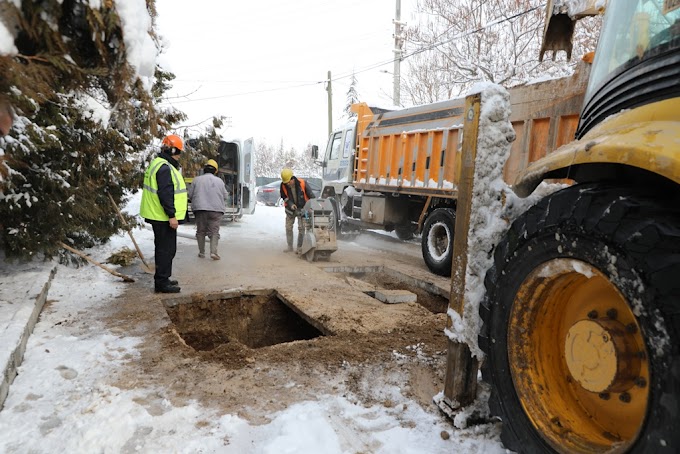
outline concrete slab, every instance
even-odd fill
[[[395,290],[379,289],[375,290],[374,297],[380,301],[389,304],[407,303],[412,302],[414,303],[417,302],[417,295],[413,293],[406,290]]]

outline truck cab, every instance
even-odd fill
[[[356,142],[356,121],[351,121],[335,129],[329,138],[322,162],[322,198],[332,198],[336,196],[340,196],[352,180],[354,151],[354,147]]]

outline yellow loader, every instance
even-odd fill
[[[549,2],[543,50],[566,50],[570,54],[574,21],[584,15],[605,13],[575,140],[527,166],[514,183],[513,190],[525,197],[544,179],[569,179],[573,184],[545,198],[518,217],[495,250],[494,263],[485,278],[486,295],[479,312],[484,324],[478,341],[486,356],[482,366],[483,379],[491,384],[490,411],[503,421],[502,440],[507,448],[524,453],[680,453],[680,0],[609,0]],[[571,11],[580,4],[582,11]]]

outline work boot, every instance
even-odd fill
[[[179,286],[170,284],[170,281],[166,282],[168,283],[157,285],[155,287],[155,292],[158,293],[179,293],[181,289],[180,288]]]
[[[199,250],[198,257],[200,258],[204,258],[205,256],[205,236],[197,236],[198,246]]]
[[[210,237],[210,257],[214,260],[220,260],[221,258],[218,254],[217,250],[219,238],[218,236],[214,236]]]
[[[290,245],[285,249],[282,251],[286,253],[293,252],[293,249],[292,245]]]
[[[168,283],[173,286],[177,286],[179,281],[170,279],[169,281],[168,279]]]

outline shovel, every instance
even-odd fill
[[[143,264],[141,268],[145,272],[150,274],[154,274],[154,269],[148,265],[145,261],[144,257],[137,243],[134,238],[131,230],[127,222],[121,212],[119,208],[110,194],[111,193],[107,193],[108,196],[116,211],[120,218],[128,233]]]

